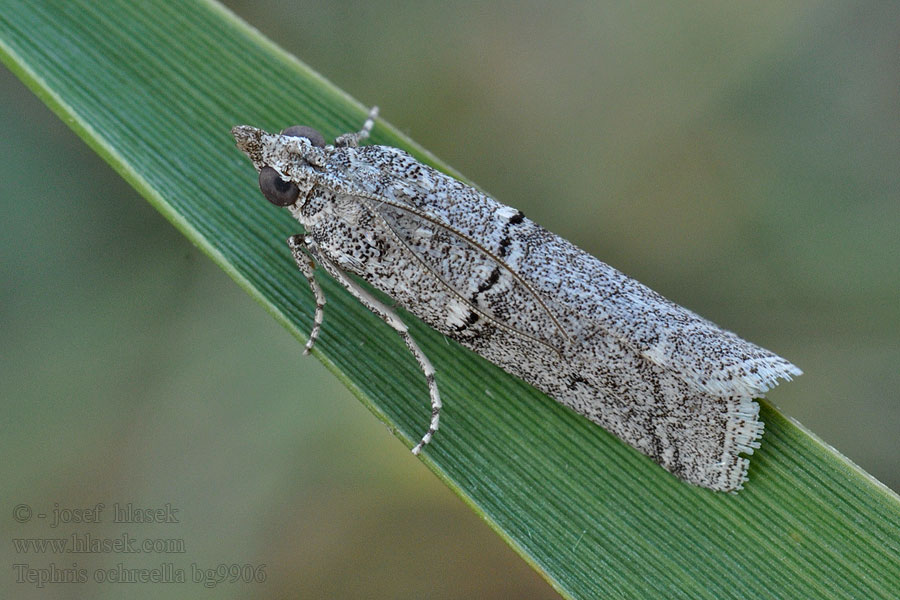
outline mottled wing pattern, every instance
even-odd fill
[[[354,150],[360,155],[358,161],[347,160],[353,170],[356,189],[350,191],[379,216],[396,236],[397,242],[406,246],[427,268],[438,276],[467,306],[459,312],[463,321],[467,310],[474,310],[525,336],[543,342],[558,353],[574,336],[545,303],[544,294],[535,289],[532,283],[518,273],[517,266],[526,258],[518,243],[514,248],[510,232],[523,221],[521,213],[496,201],[472,188],[417,162],[399,149],[368,146]],[[391,152],[393,161],[389,169],[373,169],[365,156],[371,147]],[[406,170],[409,176],[402,178],[391,177],[391,171]],[[465,220],[465,227],[454,227]]]
[[[595,335],[608,335],[619,339],[654,364],[666,368],[700,390],[716,394],[760,395],[773,386],[777,379],[801,374],[799,370],[786,360],[727,331],[671,301],[524,217],[520,211],[502,204],[475,189],[422,164],[400,149],[372,146],[358,149],[361,164],[371,165],[365,154],[392,152],[391,169],[372,169],[368,193],[384,202],[375,208],[429,267],[476,306],[499,321],[560,348],[560,336],[572,343],[590,345]],[[401,179],[391,176],[397,171],[412,175]]]

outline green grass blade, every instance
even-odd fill
[[[643,598],[892,598],[900,588],[900,503],[899,498],[812,435],[764,403],[765,438],[753,460],[747,489],[735,497],[684,485],[610,435],[410,318],[413,334],[437,368],[445,406],[440,434],[424,454],[426,463],[562,593],[572,597]],[[218,6],[200,1],[0,2],[0,54],[8,67],[157,208],[302,341],[311,325],[313,301],[283,241],[299,227],[283,212],[262,201],[249,162],[234,147],[229,127],[245,123],[272,130],[296,123],[312,125],[329,137],[359,128],[367,110]],[[323,276],[329,304],[317,355],[410,447],[428,422],[427,394],[418,367],[396,335]],[[372,141],[401,147],[441,168],[448,169],[381,121],[377,123]]]

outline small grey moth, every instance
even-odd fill
[[[413,450],[417,455],[438,429],[441,403],[432,365],[393,310],[373,296],[350,275],[362,278],[427,324],[605,428],[684,481],[719,491],[741,490],[750,461],[742,456],[758,448],[763,429],[754,400],[783,379],[802,374],[792,363],[733,334],[665,298],[526,218],[520,211],[500,203],[480,191],[415,160],[401,149],[376,145],[358,146],[374,126],[375,108],[359,132],[340,135],[331,146],[314,128],[294,126],[274,135],[246,125],[232,128],[234,139],[259,172],[259,187],[269,202],[288,209],[306,231],[287,240],[295,260],[313,290],[317,305],[306,352],[313,346],[322,325],[325,299],[313,273],[318,265],[401,335],[427,380],[432,409],[430,428]]]

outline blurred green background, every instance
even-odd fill
[[[771,392],[770,399],[894,490],[900,489],[900,68],[897,47],[900,7],[896,2],[620,3],[408,3],[284,2],[227,2],[238,14],[365,104],[380,104],[383,116],[501,200],[670,298],[792,360],[807,374]],[[4,348],[0,370],[4,559],[0,596],[17,598],[124,597],[117,586],[35,588],[15,582],[11,564],[26,561],[9,542],[22,532],[8,515],[19,502],[46,510],[116,502],[178,507],[181,524],[141,530],[142,535],[184,539],[187,553],[177,558],[206,567],[235,562],[268,565],[266,585],[129,586],[128,597],[553,598],[552,589],[437,480],[313,359],[301,360],[298,343],[118,177],[6,70],[1,70],[0,91],[3,282],[0,310]],[[89,555],[79,565],[114,567],[118,557]],[[121,535],[121,527],[95,527],[94,535]]]

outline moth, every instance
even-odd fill
[[[758,448],[763,429],[754,400],[783,379],[802,374],[793,364],[674,303],[526,218],[522,212],[422,163],[398,148],[377,145],[359,146],[372,129],[378,111],[374,108],[360,131],[341,135],[331,145],[312,127],[292,126],[275,135],[247,125],[231,129],[237,144],[257,168],[260,191],[271,204],[286,208],[306,231],[287,240],[295,262],[308,281],[317,303],[305,354],[313,347],[323,322],[325,298],[313,272],[318,265],[401,336],[423,372],[429,391],[432,413],[428,430],[412,450],[417,455],[438,430],[441,404],[432,366],[394,310],[366,290],[354,277],[362,279],[433,328],[532,385],[611,432],[684,481],[719,491],[737,491],[747,479],[748,455]]]

